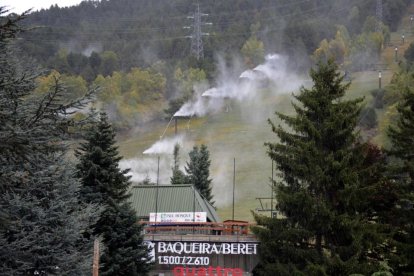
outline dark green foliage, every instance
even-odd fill
[[[93,70],[97,71],[98,70],[100,66],[102,61],[100,56],[96,51],[92,52],[89,58],[89,63]]]
[[[376,89],[372,91],[371,90],[371,95],[372,95],[374,99],[373,103],[373,107],[377,109],[382,109],[384,106],[384,95],[386,91],[385,89]]]
[[[187,16],[194,13],[195,7],[192,0],[172,0],[167,2],[160,0],[120,0],[116,1],[85,1],[77,6],[69,8],[54,8],[32,13],[29,18],[29,26],[45,26],[32,34],[28,34],[24,43],[25,50],[43,62],[55,68],[50,59],[58,53],[60,44],[74,41],[71,48],[76,54],[97,46],[96,51],[103,49],[115,52],[119,58],[121,69],[126,70],[135,66],[151,66],[158,58],[175,64],[183,62],[203,69],[207,72],[213,72],[209,68],[214,60],[216,51],[222,53],[226,56],[230,56],[240,50],[247,39],[253,35],[265,43],[265,47],[269,52],[276,51],[290,54],[293,61],[299,65],[315,50],[322,39],[335,36],[335,24],[346,26],[352,35],[360,33],[366,18],[375,15],[375,0],[338,0],[324,1],[320,0],[300,1],[283,1],[263,0],[258,1],[238,0],[216,1],[200,1],[201,12],[211,15],[202,19],[214,24],[210,26],[203,26],[203,31],[213,35],[204,38],[205,60],[200,62],[190,56],[190,41],[185,37],[191,34],[188,30],[183,30],[182,26],[191,24]],[[384,23],[395,30],[399,23],[402,15],[410,3],[406,0],[384,0]],[[90,60],[91,67],[96,74],[103,73],[105,69]],[[77,65],[66,68],[72,73],[78,70]],[[254,23],[261,26],[259,30],[249,30]]]
[[[179,170],[173,170],[173,174],[171,178],[171,184],[176,185],[186,184],[190,183],[188,177],[184,174],[182,170],[178,169]]]
[[[390,127],[388,134],[392,145],[389,152],[391,156],[395,157],[396,161],[390,164],[391,177],[398,188],[398,195],[399,201],[394,214],[391,224],[396,230],[393,237],[397,247],[397,251],[392,260],[395,271],[400,275],[413,275],[414,271],[414,176],[414,150],[413,146],[414,140],[414,94],[411,89],[406,89],[403,93],[403,97],[398,106],[398,111],[399,117],[396,127]]]
[[[80,199],[84,202],[93,202],[99,204],[103,209],[102,214],[93,228],[93,233],[102,237],[105,248],[102,257],[102,275],[144,275],[148,272],[150,267],[147,262],[147,250],[143,243],[141,232],[142,228],[138,223],[136,215],[126,200],[129,196],[128,191],[130,184],[127,174],[128,170],[120,170],[119,165],[121,158],[115,145],[115,134],[111,126],[108,122],[107,115],[102,111],[98,122],[93,125],[86,138],[86,142],[82,144],[76,155],[80,161],[77,167],[77,176],[81,179],[82,187],[80,191]]]
[[[380,240],[373,225],[369,224],[359,200],[366,193],[360,179],[363,175],[374,170],[372,162],[363,165],[369,154],[364,150],[364,146],[356,143],[358,137],[354,130],[358,121],[362,99],[344,101],[343,97],[350,84],[343,84],[343,78],[337,70],[337,66],[330,60],[327,64],[319,64],[317,70],[311,70],[310,74],[314,84],[311,89],[302,88],[300,94],[295,97],[299,103],[293,103],[297,116],[292,116],[276,113],[289,128],[291,132],[269,121],[280,142],[266,144],[269,156],[275,161],[282,181],[275,183],[277,203],[276,208],[283,217],[274,219],[266,218],[256,215],[256,220],[260,226],[254,229],[262,244],[260,275],[348,275],[354,273],[366,274],[375,271],[375,262],[370,263],[369,258],[377,258],[368,255]],[[377,180],[367,176],[366,182],[375,187]]]
[[[406,176],[409,181],[410,185],[413,190],[414,186],[414,168],[412,164],[414,161],[414,148],[412,147],[413,143],[414,135],[414,93],[410,90],[406,89],[403,93],[403,99],[400,103],[397,109],[400,116],[396,127],[391,127],[388,134],[392,142],[392,148],[390,151],[391,154],[397,157],[403,161],[402,167],[402,171],[406,171]]]
[[[188,97],[183,97],[181,98],[173,99],[169,101],[169,105],[167,109],[164,110],[164,111],[166,115],[166,119],[168,119],[169,120],[180,108],[188,99]]]
[[[407,63],[412,64],[414,61],[414,43],[411,43],[407,49],[404,53],[404,58],[406,59]]]
[[[202,144],[200,148],[198,146],[194,146],[193,149],[189,154],[190,160],[187,164],[185,168],[186,172],[188,176],[187,181],[192,184],[200,193],[203,196],[212,204],[214,203],[212,194],[211,193],[211,182],[209,168],[211,162],[209,158],[209,152],[206,145]]]
[[[88,58],[83,55],[71,52],[71,53],[68,54],[67,59],[68,64],[76,75],[80,75],[81,74],[84,67],[88,65]]]
[[[82,185],[80,193],[80,197],[83,202],[90,202],[102,204],[113,203],[121,203],[128,197],[127,190],[130,184],[127,174],[129,170],[119,170],[118,162],[123,158],[119,156],[117,147],[115,145],[115,133],[112,128],[105,113],[101,113],[99,121],[91,128],[87,135],[86,142],[82,144],[76,152],[76,155],[80,161],[77,166],[77,177],[81,179]]]
[[[2,245],[0,251],[0,275],[24,275],[28,273],[32,275],[37,271],[42,275],[85,275],[89,274],[92,261],[92,243],[81,236],[82,231],[93,223],[97,214],[96,210],[87,204],[80,205],[76,197],[80,185],[73,178],[73,171],[67,168],[68,163],[60,158],[54,159],[49,155],[50,162],[43,162],[36,167],[38,171],[31,176],[28,170],[25,181],[27,186],[23,192],[10,192],[2,196],[2,209],[8,213],[8,223],[6,228],[0,231],[0,241]]]
[[[372,107],[365,107],[361,112],[360,118],[359,121],[359,125],[366,128],[371,129],[376,127],[377,125],[377,117],[375,109]]]
[[[173,158],[174,163],[172,169],[171,185],[172,184],[186,184],[187,180],[187,178],[186,176],[180,168],[179,153],[180,149],[180,145],[178,144],[177,143],[174,147]]]
[[[384,23],[388,25],[392,31],[397,31],[398,26],[401,21],[401,18],[403,14],[407,12],[407,7],[413,3],[409,0],[385,0],[387,1],[383,1],[383,19]]]
[[[145,179],[140,182],[138,182],[138,185],[156,185],[156,183],[152,182],[148,175],[147,175]]]
[[[79,204],[77,197],[79,182],[73,178],[73,165],[66,160],[67,148],[70,138],[67,130],[74,122],[65,115],[68,108],[82,107],[81,102],[73,102],[66,105],[62,102],[65,92],[57,80],[45,95],[34,94],[35,80],[40,74],[34,64],[24,58],[13,42],[21,30],[19,27],[20,21],[25,16],[13,16],[0,18],[0,202],[0,275],[33,275],[37,273],[41,275],[85,275],[90,272],[92,244],[81,237],[82,230],[93,224],[97,209],[88,204]],[[0,7],[0,13],[3,17],[4,9]]]
[[[371,220],[381,224],[386,223],[392,219],[389,212],[394,206],[398,198],[396,186],[383,175],[386,169],[386,154],[375,145],[369,143],[361,145],[361,150],[359,154],[356,158],[363,161],[360,164],[359,178],[363,192],[359,194],[359,197],[354,198],[354,204],[357,211],[367,217]]]
[[[261,243],[260,249],[261,263],[259,264],[258,275],[264,275],[268,276],[277,275],[306,275],[304,271],[302,271],[308,262],[312,263],[315,265],[320,264],[322,261],[315,249],[312,249],[306,240],[311,239],[312,235],[311,233],[303,229],[292,229],[287,220],[272,219],[264,216],[255,216],[257,224],[264,227],[256,227],[252,229],[259,239]],[[297,242],[302,240],[302,242]]]
[[[101,263],[103,267],[101,271],[101,275],[121,275],[130,276],[146,275],[150,268],[150,264],[148,262],[147,247],[143,242],[143,238],[141,234],[142,226],[137,223],[138,220],[134,210],[130,207],[128,203],[124,203],[118,206],[110,207],[103,213],[102,217],[105,222],[107,228],[103,229],[103,242],[106,247],[101,259]]]

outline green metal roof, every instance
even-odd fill
[[[157,188],[158,190],[158,195],[157,212],[207,212],[207,220],[213,222],[220,222],[219,216],[218,216],[214,207],[191,185],[140,185],[131,187],[131,196],[129,200],[138,217],[148,217],[150,212],[156,212],[156,202]]]

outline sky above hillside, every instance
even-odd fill
[[[78,4],[83,1],[81,0],[28,0],[3,0],[0,2],[0,6],[5,6],[11,11],[9,12],[21,13],[31,8],[35,11],[37,10],[50,8],[49,7],[52,5],[56,4],[60,7],[72,6]]]

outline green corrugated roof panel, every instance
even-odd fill
[[[129,200],[136,212],[138,217],[148,217],[150,212],[156,212],[156,202],[157,188],[158,190],[158,195],[157,212],[206,212],[208,220],[212,222],[221,222],[213,206],[193,188],[193,185],[143,185],[139,186],[133,186],[131,190],[131,196]]]

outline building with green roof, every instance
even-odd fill
[[[249,226],[248,222],[232,221],[221,222],[214,207],[191,185],[141,185],[132,187],[130,201],[139,219],[147,222],[141,222],[144,226],[143,232],[144,240],[148,247],[151,260],[155,263],[149,275],[153,276],[158,275],[172,276],[183,275],[220,275],[251,275],[258,262],[259,242],[249,231]],[[197,213],[203,213],[200,221],[196,222]],[[182,221],[181,218],[187,218],[191,217],[192,221]],[[160,220],[156,220],[157,214],[160,214]]]
[[[129,200],[137,215],[140,220],[148,220],[150,213],[165,213],[172,212],[176,213],[181,212],[206,212],[207,218],[207,222],[220,222],[220,219],[214,207],[191,185],[141,185],[137,186],[133,186],[131,190],[131,196]]]

